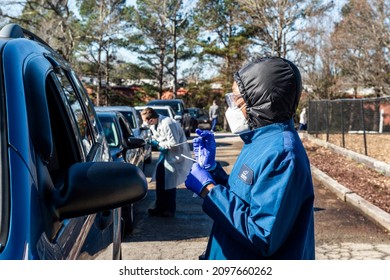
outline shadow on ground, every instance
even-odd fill
[[[186,189],[184,184],[178,187],[177,192],[177,209],[175,217],[169,218],[149,216],[147,212],[148,208],[153,208],[155,199],[155,182],[150,182],[159,154],[158,152],[153,152],[151,164],[145,165],[144,172],[149,182],[148,193],[144,199],[134,204],[134,215],[135,227],[133,232],[124,238],[124,242],[164,241],[168,241],[187,240],[201,238],[208,238],[212,225],[212,220],[202,211],[202,199],[198,197],[194,197],[192,192]],[[234,163],[237,152],[233,151],[237,145],[243,145],[240,143],[230,143],[230,140],[221,141],[224,138],[232,136],[228,135],[220,135],[216,134],[217,144],[217,159],[223,167],[231,167],[230,159]],[[192,141],[197,135],[194,133],[187,139],[192,151]]]
[[[147,212],[148,208],[154,207],[155,193],[155,189],[149,189],[147,196],[142,201],[138,202],[134,205],[134,212],[135,228],[133,232],[125,237],[124,242],[130,242],[153,241],[172,241],[208,237],[210,233],[212,222],[210,218],[202,211],[202,199],[198,197],[193,197],[193,193],[186,189],[182,188],[177,188],[177,209],[175,217],[167,218],[161,217],[149,216]]]

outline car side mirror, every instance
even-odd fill
[[[145,146],[146,144],[145,140],[141,138],[135,137],[129,137],[127,140],[127,147],[130,149],[140,148]]]
[[[133,203],[140,200],[146,196],[147,192],[147,182],[144,173],[136,166],[128,163],[118,162],[83,162],[72,165],[69,169],[66,175],[64,184],[62,189],[52,191],[52,206],[57,218],[61,220],[105,211]]]
[[[180,115],[175,115],[174,118],[176,121],[181,121],[182,120],[182,116]]]

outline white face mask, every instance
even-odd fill
[[[229,107],[225,113],[225,116],[227,120],[232,133],[236,134],[240,134],[246,132],[250,130],[248,123],[241,109],[237,108],[238,107],[233,108]]]

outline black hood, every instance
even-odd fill
[[[247,106],[248,122],[252,129],[274,123],[281,122],[291,119],[294,115],[298,105],[302,89],[301,75],[297,67],[291,62],[283,58],[271,57],[258,59],[248,64],[234,74],[234,78],[245,101]]]

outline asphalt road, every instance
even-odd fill
[[[205,249],[212,222],[210,218],[201,211],[202,198],[196,197],[182,185],[177,190],[177,212],[174,218],[150,217],[147,213],[147,209],[153,206],[155,195],[155,183],[150,181],[148,194],[146,198],[135,205],[135,228],[132,234],[126,236],[122,245],[123,260],[196,260]],[[389,233],[351,206],[340,200],[334,194],[319,183],[315,181],[315,220],[316,242],[316,259],[322,260],[333,259],[347,259],[366,260],[385,259],[390,260],[390,237]],[[242,141],[238,137],[227,134],[217,134],[217,158],[229,174],[242,145]],[[153,159],[151,164],[146,165],[145,173],[149,180],[156,160],[158,156],[158,152],[153,152]]]

